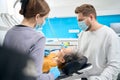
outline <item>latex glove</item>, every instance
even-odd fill
[[[44,56],[48,56],[50,54],[50,50],[45,50],[44,52]]]
[[[56,79],[59,75],[60,77],[60,72],[58,68],[59,67],[52,67],[49,72],[53,74],[54,75],[54,79]]]

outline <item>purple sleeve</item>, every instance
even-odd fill
[[[41,37],[36,44],[32,47],[31,52],[30,54],[35,61],[35,62],[37,69],[38,76],[38,80],[54,80],[54,79],[53,75],[49,73],[47,74],[43,74],[42,72],[42,68],[44,55],[45,41],[45,37]]]

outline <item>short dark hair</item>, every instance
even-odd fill
[[[65,61],[65,63],[63,64],[65,64],[74,60],[78,60],[80,57],[78,54],[72,53],[70,55],[66,55],[63,57]]]
[[[81,13],[85,16],[89,16],[90,14],[94,14],[94,15],[96,19],[96,11],[93,5],[89,4],[84,4],[80,6],[78,6],[75,10],[75,12],[76,14]]]
[[[67,75],[73,74],[74,73],[83,68],[83,67],[87,62],[87,58],[84,56],[80,55],[77,53],[72,53],[68,55],[65,55],[64,58],[65,62],[62,64],[63,68],[62,66],[62,71]]]
[[[46,1],[44,0],[21,0],[22,6],[21,4],[21,9],[19,13],[25,17],[25,18],[29,18],[33,17],[37,14],[40,14],[41,18],[42,17],[49,13],[50,9]]]

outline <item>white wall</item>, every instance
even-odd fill
[[[75,16],[75,15],[74,11],[77,6],[79,6],[84,3],[89,3],[95,6],[96,10],[97,10],[97,14],[100,15],[109,15],[116,14],[120,14],[120,5],[119,7],[120,3],[120,0],[46,0],[50,6],[51,7],[51,11],[49,17],[66,17]],[[16,0],[0,0],[0,7],[1,5],[0,9],[0,13],[7,12],[14,15],[18,15],[16,17],[22,18],[23,17],[19,14],[20,4],[17,4],[15,9],[14,7],[13,9],[13,5]]]
[[[13,5],[15,1],[16,0],[0,0],[0,13],[8,13],[13,14],[14,13],[13,9]]]
[[[51,0],[47,0],[51,8],[50,17],[64,17],[75,16],[75,15],[74,11],[77,6],[79,6],[84,3],[89,3],[95,6],[96,10],[97,10],[97,14],[100,15],[107,15],[120,14],[120,5],[119,7],[120,3],[120,0],[115,1],[117,0],[53,0],[55,1]]]
[[[0,0],[0,13],[3,12],[3,13],[8,11],[7,6],[6,0]]]

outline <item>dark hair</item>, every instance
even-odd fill
[[[68,55],[66,55],[63,57],[65,61],[64,65],[65,64],[68,63],[74,60],[78,60],[80,57],[79,58],[78,54],[73,54],[75,53]]]
[[[78,6],[75,10],[75,12],[76,14],[81,13],[85,16],[89,16],[90,14],[94,14],[94,15],[96,19],[96,11],[93,5],[89,4],[84,4],[80,6]]]
[[[21,6],[20,14],[24,16],[25,18],[29,18],[33,17],[37,14],[40,14],[41,18],[42,17],[49,13],[50,9],[46,1],[44,0],[21,0],[22,5]]]
[[[70,75],[74,73],[77,73],[78,70],[82,69],[87,62],[87,58],[86,57],[81,55],[80,57],[78,54],[79,53],[72,53],[69,55],[65,55],[64,57],[65,63],[62,64],[63,68],[62,66],[62,70],[66,75]]]

